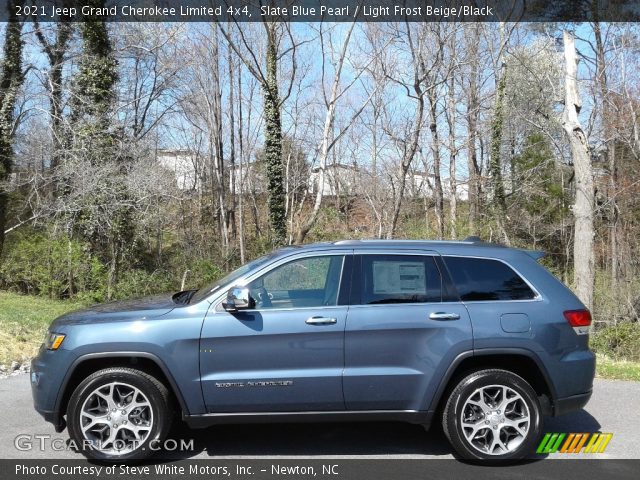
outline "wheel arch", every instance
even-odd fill
[[[73,362],[63,381],[56,403],[55,410],[59,419],[65,415],[70,397],[82,380],[95,371],[111,367],[123,367],[136,368],[156,377],[160,381],[164,383],[180,407],[184,415],[189,415],[189,410],[181,392],[166,365],[156,356],[147,352],[103,352],[82,355]]]
[[[517,348],[500,348],[498,349],[481,349],[462,353],[457,356],[448,368],[440,383],[428,409],[431,412],[441,412],[450,393],[462,378],[474,371],[489,368],[495,368],[510,371],[518,375],[528,382],[539,397],[543,415],[552,415],[555,401],[557,397],[553,384],[547,371],[540,359],[533,351]]]

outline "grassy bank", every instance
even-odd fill
[[[614,361],[603,355],[597,355],[597,368],[596,375],[600,378],[624,380],[640,381],[640,363],[625,361]]]
[[[52,300],[41,297],[19,295],[12,293],[0,291],[0,364],[9,364],[13,361],[24,362],[35,354],[41,343],[45,332],[48,326],[53,319],[62,314],[83,307],[83,303],[71,301]],[[606,355],[598,354],[597,369],[597,376],[601,378],[640,381],[640,363],[634,362],[613,360]],[[604,348],[602,342],[595,341],[593,346],[598,350]]]
[[[41,343],[47,328],[52,320],[61,314],[83,307],[81,303],[70,301],[51,300],[46,298],[20,295],[0,291],[0,364],[9,364],[13,361],[23,362],[34,356]]]

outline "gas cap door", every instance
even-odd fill
[[[509,333],[524,333],[529,332],[531,327],[530,322],[528,315],[521,313],[506,313],[501,315],[500,320],[501,327],[504,332]]]

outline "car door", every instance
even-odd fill
[[[547,306],[540,295],[514,268],[504,261],[496,258],[480,258],[469,256],[446,255],[442,257],[447,267],[457,291],[470,314],[474,329],[474,348],[480,350],[485,348],[518,347],[534,350],[540,350],[534,341],[535,332],[533,326],[541,324],[549,314]]]
[[[439,257],[435,252],[398,252],[355,250],[351,305],[347,319],[345,335],[345,369],[343,382],[346,407],[350,410],[426,410],[447,368],[459,353],[472,350],[472,335],[470,319],[465,306],[449,292],[447,277]]]
[[[281,260],[246,283],[256,303],[255,308],[231,314],[218,305],[206,318],[202,329],[200,358],[201,382],[206,408],[211,412],[325,411],[345,410],[342,388],[342,373],[344,365],[344,332],[348,300],[348,290],[352,256],[350,251],[326,251]]]

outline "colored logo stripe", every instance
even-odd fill
[[[584,453],[603,453],[605,450],[613,435],[612,433],[571,433],[567,434],[563,433],[546,433],[536,451],[539,454],[547,454],[559,452],[560,453],[580,453],[584,447]]]
[[[577,434],[570,434],[560,451],[562,453],[578,453],[589,436],[589,433],[579,433]]]
[[[547,454],[550,453],[555,453],[558,449],[562,441],[565,437],[564,433],[559,434],[557,433],[547,433],[543,439],[540,445],[537,450],[537,453]]]
[[[585,449],[585,453],[603,453],[612,437],[612,433],[595,433],[592,437]]]

